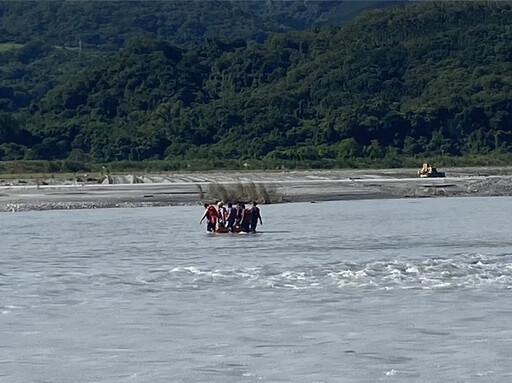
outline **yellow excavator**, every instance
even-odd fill
[[[424,163],[422,168],[418,171],[418,176],[421,178],[430,178],[441,177],[439,178],[445,177],[445,173],[437,171],[437,169],[430,164],[428,163]]]

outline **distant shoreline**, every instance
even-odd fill
[[[192,205],[200,204],[204,199],[204,194],[210,183],[227,184],[252,182],[256,184],[272,185],[283,197],[283,202],[312,202],[346,200],[402,198],[449,197],[466,196],[512,196],[512,167],[480,167],[476,168],[453,168],[441,169],[447,173],[447,178],[417,178],[417,169],[351,170],[328,170],[273,172],[203,172],[132,175],[111,175],[110,184],[104,184],[81,182],[75,180],[54,178],[42,180],[19,179],[0,182],[0,212],[11,212],[37,210],[61,210],[161,206]]]

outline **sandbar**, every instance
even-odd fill
[[[282,197],[282,202],[313,202],[343,200],[396,198],[423,198],[469,196],[512,196],[512,167],[474,167],[470,168],[445,168],[446,178],[418,178],[417,169],[356,169],[292,171],[221,171],[199,172],[175,172],[152,174],[109,175],[97,180],[84,181],[84,177],[40,179],[0,179],[0,212],[15,212],[31,210],[79,209],[156,206],[191,205],[199,204],[208,199],[208,187],[213,183],[228,185],[243,183],[263,184],[276,190]]]

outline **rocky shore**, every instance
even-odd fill
[[[244,183],[263,184],[279,192],[284,202],[315,202],[319,201],[388,198],[408,198],[474,196],[512,196],[512,167],[480,167],[478,168],[456,168],[442,169],[446,172],[447,178],[418,178],[416,169],[283,171],[279,172],[229,172],[175,173],[136,175],[110,175],[97,179],[87,179],[86,175],[68,178],[0,180],[0,212],[14,212],[32,210],[84,209],[153,206],[164,206],[198,204],[208,198],[208,189],[210,184],[233,185]]]

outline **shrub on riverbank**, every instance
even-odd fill
[[[242,183],[244,182],[239,182],[235,184],[230,184],[212,183],[208,186],[208,190],[206,194],[210,200],[218,201],[231,202],[235,203],[239,201],[248,203],[254,201],[266,204],[283,202],[284,199],[282,193],[280,193],[274,185],[256,184],[253,182]]]

